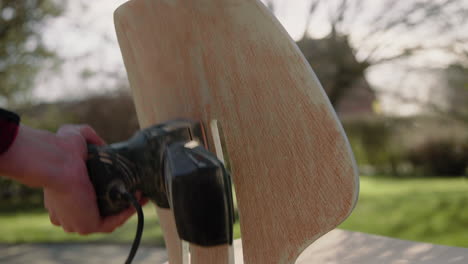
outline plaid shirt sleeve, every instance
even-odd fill
[[[18,133],[20,118],[17,114],[0,108],[0,156],[7,151],[14,141]]]

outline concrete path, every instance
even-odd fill
[[[84,263],[91,264],[116,263],[117,264],[122,263],[123,264],[130,250],[131,245],[111,245],[89,244],[21,244],[19,245],[0,245],[0,263],[23,264],[29,263],[40,264],[80,264]],[[165,262],[167,258],[166,252],[164,248],[141,246],[138,251],[133,263],[138,264],[156,264]]]
[[[304,251],[296,262],[296,264],[468,264],[468,248],[463,248],[442,246],[425,243],[420,243],[367,234],[356,232],[352,232],[336,229],[323,236]],[[240,240],[235,240],[235,246],[236,264],[243,264],[242,257],[242,248]]]
[[[468,248],[462,248],[441,246],[424,243],[419,243],[354,232],[339,230],[333,230],[310,246],[297,260],[296,264],[307,264],[311,263],[324,264],[464,264],[468,263]],[[0,263],[22,264],[26,263],[45,264],[80,264],[84,263],[92,264],[110,263],[114,264],[124,263],[131,245],[70,244],[24,244],[22,245],[0,245]],[[167,256],[164,248],[141,246],[138,251],[134,263],[139,264],[160,264],[167,261]],[[242,247],[240,239],[234,242],[235,248],[236,264],[242,264]]]

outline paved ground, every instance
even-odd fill
[[[339,230],[333,230],[310,246],[297,260],[296,264],[308,264],[312,263],[325,264],[464,264],[468,263],[468,248],[463,248],[440,246],[424,243],[419,243],[354,232]],[[124,262],[130,249],[130,245],[69,244],[25,244],[23,245],[0,245],[0,263],[10,263],[17,264],[21,263],[50,264],[66,263],[71,264],[85,263],[89,264],[114,263],[118,264]],[[167,260],[165,249],[156,247],[141,247],[138,252],[134,264],[161,264]],[[242,264],[242,248],[240,239],[234,242],[236,260],[236,264]]]
[[[46,264],[80,264],[84,263],[91,264],[114,263],[124,263],[130,249],[130,245],[111,245],[89,244],[22,244],[20,245],[0,245],[0,263],[25,264],[25,263]],[[156,264],[163,263],[168,259],[164,248],[141,246],[138,251],[133,263],[144,264]]]

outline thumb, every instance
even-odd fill
[[[85,138],[87,142],[92,144],[99,145],[103,145],[107,144],[105,142],[97,133],[91,126],[87,125],[79,125],[78,128],[79,133]]]

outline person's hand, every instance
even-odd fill
[[[65,125],[59,129],[56,135],[56,143],[59,148],[67,158],[62,163],[61,175],[57,175],[58,182],[50,186],[44,186],[44,204],[49,213],[50,221],[55,225],[60,226],[67,232],[76,232],[83,235],[92,233],[101,232],[107,233],[113,231],[124,223],[135,211],[132,207],[117,215],[104,218],[100,217],[96,201],[96,197],[94,189],[89,179],[85,162],[87,157],[87,143],[99,145],[103,145],[104,141],[100,138],[92,128],[86,125]]]

